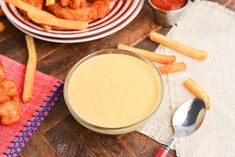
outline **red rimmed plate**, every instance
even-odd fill
[[[23,17],[14,6],[4,2],[5,1],[1,1],[1,5],[4,12],[9,20],[25,30],[32,33],[37,35],[55,38],[73,38],[84,37],[94,35],[98,33],[100,33],[110,29],[111,28],[116,26],[129,16],[136,8],[139,2],[139,0],[115,0],[110,3],[110,9],[111,9],[110,13],[103,18],[89,23],[88,29],[84,31],[79,31],[63,30],[65,31],[57,30],[52,30],[48,32],[44,31],[40,26],[33,23],[25,20]]]
[[[144,0],[140,0],[137,6],[133,12],[125,19],[115,27],[111,28],[108,30],[101,33],[85,37],[75,38],[68,39],[66,38],[54,38],[42,36],[32,33],[26,30],[25,30],[17,25],[13,23],[15,26],[23,32],[32,36],[39,39],[52,42],[61,43],[74,43],[85,42],[99,39],[114,33],[125,27],[127,25],[136,17],[141,10],[144,4]]]

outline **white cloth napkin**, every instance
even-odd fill
[[[165,88],[165,97],[157,112],[151,121],[138,131],[162,143],[166,143],[167,139],[172,135],[171,120],[172,115],[178,106],[187,100],[193,97],[182,85],[183,81],[190,77],[196,81],[206,90],[210,97],[211,101],[211,108],[208,112],[202,126],[192,135],[178,138],[175,147],[178,156],[183,157],[235,157],[235,69],[235,12],[229,10],[214,2],[202,1],[198,0],[191,5],[187,12],[171,30],[168,34],[169,37],[173,39],[192,46],[196,48],[206,50],[209,54],[208,59],[203,62],[195,60],[177,53],[169,49],[160,46],[156,51],[168,54],[173,54],[177,56],[177,62],[182,61],[187,64],[187,71],[168,75],[163,77]]]

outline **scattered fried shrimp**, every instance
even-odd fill
[[[6,79],[5,76],[2,64],[2,62],[0,62],[0,116],[1,124],[6,125],[11,125],[19,121],[21,116],[20,115],[21,109],[18,95],[17,90],[16,83],[11,80]]]

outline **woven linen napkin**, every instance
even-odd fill
[[[63,84],[60,80],[37,71],[35,74],[35,79],[33,89],[33,98],[30,103],[23,104],[21,99],[21,109],[22,107],[21,120],[17,123],[10,126],[4,126],[0,124],[0,157],[5,156],[17,156],[33,134],[47,115],[56,102],[60,96],[63,88]],[[0,55],[0,59],[3,63],[5,73],[7,78],[12,80],[16,83],[19,95],[20,97],[22,94],[22,88],[24,79],[25,71],[25,66],[17,62],[2,55]]]
[[[186,157],[231,157],[235,156],[235,138],[234,134],[235,130],[235,61],[235,12],[229,10],[214,2],[202,1],[195,1],[190,7],[187,12],[170,31],[167,36],[173,39],[192,46],[196,48],[206,50],[209,54],[208,59],[202,62],[190,58],[179,54],[169,49],[160,46],[155,52],[160,52],[177,55],[177,62],[182,61],[187,64],[187,71],[168,75],[163,77],[165,88],[165,96],[163,101],[153,119],[141,129],[138,131],[160,142],[165,143],[172,134],[171,122],[171,118],[176,108],[184,102],[193,97],[182,85],[183,81],[189,78],[192,78],[196,81],[206,90],[210,97],[211,101],[211,109],[207,112],[205,120],[200,128],[192,135],[178,138],[175,145],[177,156]]]

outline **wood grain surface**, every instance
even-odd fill
[[[159,148],[161,144],[137,132],[133,132],[128,134],[116,136],[111,136],[99,134],[86,129],[78,123],[76,121],[70,114],[66,106],[63,98],[61,98],[50,113],[20,154],[20,157],[94,157],[153,157],[155,153]],[[170,29],[164,29],[154,23],[152,12],[150,6],[146,3],[138,16],[130,24],[120,31],[102,39],[85,43],[69,44],[60,44],[47,42],[39,40],[35,40],[38,54],[38,63],[37,70],[64,80],[68,72],[73,65],[82,58],[95,51],[107,48],[115,48],[119,42],[150,50],[155,50],[158,45],[150,41],[147,36],[151,30],[155,30],[164,34],[166,34]],[[24,38],[24,33],[20,32],[3,17],[1,17],[0,20],[6,24],[7,29],[2,33],[0,33],[0,53],[25,64],[27,59],[27,50]],[[234,11],[235,9],[235,0],[215,0],[219,3]],[[175,156],[175,152],[171,151],[170,156],[171,157]]]

